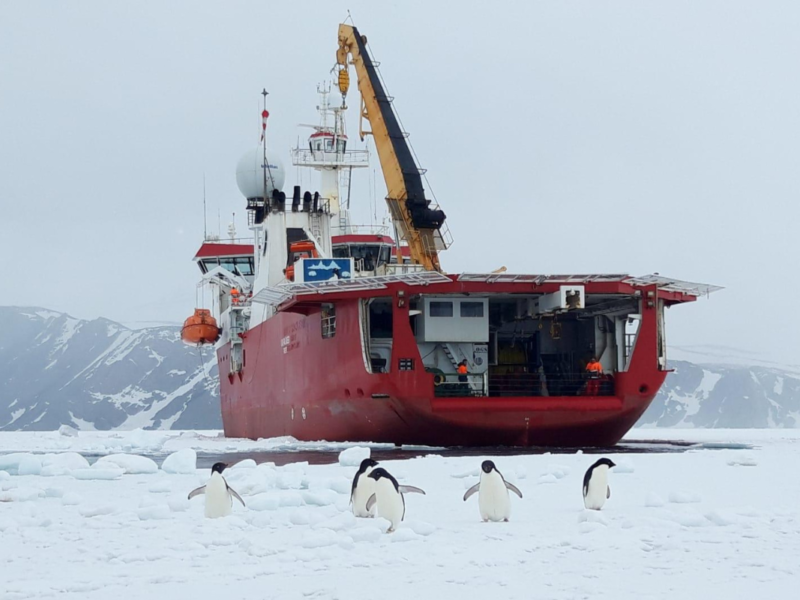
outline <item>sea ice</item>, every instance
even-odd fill
[[[43,490],[36,488],[18,487],[0,493],[0,502],[29,502],[45,496],[45,494]]]
[[[668,498],[671,503],[683,504],[694,503],[698,503],[702,501],[700,495],[692,492],[680,491],[674,491],[670,492]]]
[[[727,465],[732,466],[742,466],[753,467],[759,465],[755,457],[748,455],[744,455],[742,456],[736,456],[731,458],[727,461]]]
[[[175,496],[170,498],[167,502],[169,509],[174,512],[182,512],[188,510],[190,507],[190,502],[187,496]]]
[[[195,474],[197,457],[195,450],[189,448],[185,448],[169,455],[163,462],[161,467],[166,473],[175,474]]]
[[[633,461],[628,458],[623,459],[617,459],[615,462],[616,465],[613,469],[613,473],[618,474],[627,474],[635,472],[635,467]]]
[[[107,504],[101,504],[79,508],[79,512],[82,516],[87,518],[104,515],[109,515],[117,512],[117,506],[108,502]]]
[[[129,454],[113,454],[102,457],[98,459],[94,466],[101,465],[105,468],[115,466],[122,469],[125,474],[152,474],[158,472],[158,465],[151,459],[141,456]]]
[[[371,457],[371,449],[368,447],[354,446],[341,451],[338,459],[340,466],[351,467],[358,467],[364,459]]]
[[[141,520],[163,520],[171,518],[171,510],[169,506],[164,504],[156,504],[156,505],[140,508],[137,512],[138,518]]]
[[[59,435],[66,437],[78,437],[79,431],[75,428],[71,426],[64,424],[59,427],[58,431]]]
[[[274,494],[263,493],[250,497],[246,500],[248,508],[255,511],[263,511],[267,510],[271,511],[279,509],[280,503],[280,498]]]
[[[800,459],[800,430],[678,431],[660,429],[652,435],[662,439],[743,443],[753,448],[665,453],[635,453],[636,471],[611,480],[612,498],[602,512],[582,510],[580,483],[592,456],[564,453],[458,457],[433,455],[410,460],[381,460],[390,473],[407,475],[406,483],[424,488],[428,495],[406,495],[406,517],[393,534],[386,534],[387,520],[353,518],[347,502],[355,467],[333,464],[229,469],[225,477],[236,478],[234,489],[262,490],[246,497],[247,511],[236,503],[233,516],[216,520],[203,519],[203,498],[185,499],[190,490],[208,480],[208,468],[183,474],[125,475],[112,480],[85,481],[71,477],[43,478],[45,470],[88,471],[94,475],[104,466],[89,467],[82,457],[57,458],[56,450],[88,452],[90,446],[117,453],[132,445],[126,432],[82,431],[77,439],[50,432],[0,433],[0,448],[15,449],[17,457],[0,456],[14,475],[0,475],[0,536],[11,566],[0,579],[0,598],[93,598],[111,594],[121,600],[143,600],[168,596],[200,598],[219,593],[245,598],[362,598],[371,581],[392,581],[385,597],[395,599],[412,594],[418,600],[489,595],[516,600],[531,597],[532,581],[541,596],[554,600],[598,597],[598,590],[613,590],[615,600],[660,599],[665,591],[678,598],[788,598],[795,591],[800,543],[800,479],[789,476]],[[477,482],[482,459],[492,459],[512,484],[526,471],[533,485],[541,474],[551,475],[557,484],[538,486],[522,500],[512,496],[512,523],[482,523],[477,517],[477,503],[463,503],[464,486]],[[225,440],[215,432],[159,433],[135,432],[139,445],[163,436],[165,454],[188,448],[206,453],[247,452],[273,448],[343,450],[345,445],[277,440]],[[42,460],[42,475],[15,476],[23,454],[36,454]],[[279,489],[278,479],[300,483],[300,488]],[[758,459],[750,469],[725,464]],[[608,454],[620,466],[632,455]],[[642,429],[633,431],[637,441],[651,434]],[[700,503],[674,502],[679,497],[704,500]],[[570,473],[558,479],[553,464]]]
[[[33,456],[35,456],[29,453],[12,453],[4,455],[0,455],[0,469],[13,475],[17,474],[19,466],[22,460]]]
[[[84,480],[111,480],[120,478],[124,472],[122,469],[109,467],[110,468],[95,467],[91,467],[86,469],[77,469],[70,472],[75,479]]]
[[[21,459],[18,465],[18,475],[22,476],[27,475],[39,475],[42,470],[42,462],[40,457],[35,455],[28,455]]]

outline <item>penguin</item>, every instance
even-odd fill
[[[399,485],[396,479],[384,469],[379,467],[372,470],[368,477],[375,480],[375,491],[370,497],[366,505],[367,512],[377,504],[377,515],[391,522],[387,533],[394,532],[399,524],[404,519],[405,509],[404,493],[419,493],[425,495],[424,491],[413,486]]]
[[[222,473],[227,466],[225,463],[219,462],[212,465],[212,470],[211,477],[205,485],[198,488],[189,493],[188,498],[190,500],[194,497],[201,494],[205,494],[205,516],[208,518],[216,518],[230,515],[232,511],[233,498],[235,497],[244,507],[245,503],[236,491],[229,487]]]
[[[522,494],[518,488],[505,480],[491,459],[482,462],[481,468],[480,481],[469,489],[463,497],[464,502],[477,491],[479,495],[479,508],[481,517],[484,522],[491,521],[501,521],[508,522],[510,515],[510,500],[508,490],[512,491],[522,499]]]
[[[375,516],[375,510],[373,506],[370,510],[365,509],[367,502],[375,491],[375,480],[368,477],[372,471],[379,463],[371,458],[367,458],[362,461],[358,470],[355,475],[352,483],[350,501],[353,513],[356,517],[371,518]]]
[[[591,465],[585,474],[583,482],[583,490],[584,504],[586,509],[595,510],[600,510],[611,495],[610,488],[608,481],[608,475],[609,469],[616,466],[614,462],[607,458],[601,458]]]

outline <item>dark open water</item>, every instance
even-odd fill
[[[459,447],[441,448],[400,448],[389,449],[371,449],[371,457],[379,461],[409,459],[433,454],[448,457],[537,455],[546,453],[557,454],[574,454],[579,451],[575,448],[531,447],[490,447],[468,448]],[[209,453],[197,452],[197,468],[210,468],[216,461],[232,464],[245,459],[253,459],[257,463],[272,462],[279,466],[296,462],[306,462],[316,465],[337,463],[340,449],[330,450],[267,451],[228,453]],[[736,450],[747,450],[753,448],[747,444],[729,443],[653,440],[642,441],[630,440],[611,447],[588,447],[580,449],[585,454],[627,453],[632,454],[659,453],[681,453],[686,451],[731,449]],[[169,453],[144,454],[160,465]],[[91,463],[102,455],[84,454]]]

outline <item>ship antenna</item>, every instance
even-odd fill
[[[262,169],[264,169],[263,174],[263,191],[265,202],[267,201],[267,173],[269,170],[269,179],[274,183],[266,153],[266,134],[267,120],[269,113],[266,108],[267,96],[269,93],[264,87],[261,93],[263,97],[262,122],[262,133],[261,137],[263,157]]]
[[[203,173],[203,195],[204,217],[204,241],[206,241],[208,236],[207,235],[207,217],[206,194],[206,180],[205,173]]]

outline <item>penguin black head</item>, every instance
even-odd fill
[[[374,467],[378,465],[378,462],[370,458],[365,458],[361,463],[358,472],[363,473],[370,467]]]
[[[602,466],[604,465],[608,467],[608,468],[612,468],[616,466],[614,462],[609,459],[604,457],[595,462],[592,466],[592,468]]]
[[[493,461],[489,460],[487,460],[482,462],[481,468],[484,473],[490,473],[494,470],[496,470],[496,467]]]
[[[222,473],[227,466],[227,464],[220,462],[218,462],[213,465],[211,469],[212,473],[217,473],[222,474]]]
[[[371,472],[368,477],[374,479],[376,482],[383,478],[387,479],[392,482],[392,483],[397,491],[399,489],[399,485],[396,479],[387,471],[384,468],[378,467]]]

